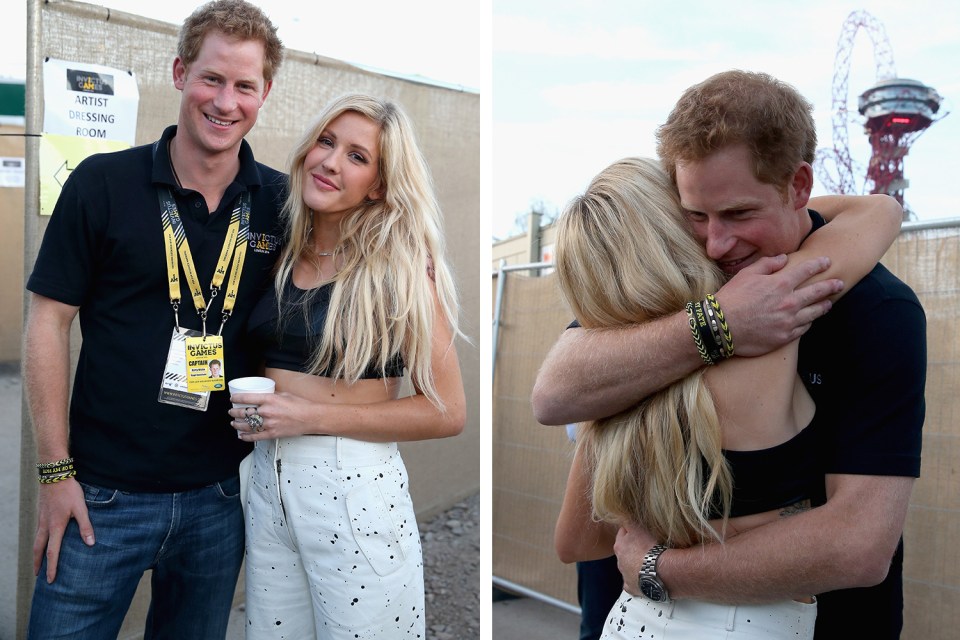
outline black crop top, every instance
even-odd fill
[[[310,327],[306,325],[302,304],[308,292],[295,286],[290,278],[286,283],[284,292],[285,318],[281,334],[278,328],[278,310],[275,289],[271,286],[260,299],[251,314],[248,325],[248,332],[264,355],[266,367],[307,373],[313,351],[324,328],[331,298],[333,283],[323,284],[309,301]],[[401,356],[397,355],[387,363],[385,375],[372,363],[363,373],[361,379],[376,379],[387,377],[402,377],[405,365]]]
[[[722,451],[732,471],[734,486],[730,517],[760,513],[784,507],[805,499],[815,500],[824,493],[824,471],[819,463],[815,424],[810,424],[791,439],[772,448],[752,451]],[[721,517],[715,511],[710,517]]]

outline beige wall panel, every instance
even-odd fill
[[[924,437],[921,476],[916,482],[911,499],[911,504],[918,507],[946,509],[960,513],[960,491],[958,491],[958,474],[960,474],[960,446],[957,446],[958,437],[950,435],[942,435],[925,433]]]
[[[573,449],[564,428],[540,426],[534,419],[529,401],[535,374],[547,351],[569,322],[570,314],[558,296],[554,277],[534,278],[507,272],[501,276],[505,279],[493,407],[493,575],[567,602],[576,602],[576,583],[574,566],[561,564],[553,549],[553,534]]]
[[[0,236],[0,363],[20,360],[23,315],[23,285],[24,263],[23,243],[24,233],[24,187],[0,187],[0,229],[4,229]],[[0,157],[24,159],[24,127],[14,125],[0,125]]]
[[[564,428],[552,426],[543,426],[537,423],[533,417],[528,396],[516,398],[506,399],[500,399],[498,405],[498,418],[495,424],[495,432],[501,439],[501,443],[522,447],[528,450],[553,452],[566,450],[569,444]],[[523,428],[502,429],[503,425],[516,425],[518,424],[527,425]]]
[[[553,550],[552,528],[533,525],[541,525],[543,520],[554,518],[559,514],[560,504],[559,499],[534,495],[524,486],[514,488],[503,486],[494,489],[498,506],[493,515],[496,537],[510,541],[516,545]]]
[[[901,640],[914,640],[951,639],[957,637],[957,631],[960,627],[960,591],[946,589],[933,585],[915,583],[905,579],[904,600],[904,610],[909,613],[905,618]]]
[[[562,502],[564,486],[572,459],[574,447],[569,441],[562,451],[550,451],[542,450],[532,453],[529,447],[506,444],[497,446],[496,453],[503,463],[497,477],[497,486],[506,490],[516,486],[519,494],[547,500],[558,505]]]
[[[551,502],[505,490],[494,489],[493,540],[493,575],[506,578],[513,582],[560,600],[570,602],[576,602],[576,576],[574,566],[561,563],[554,552],[552,539],[553,525],[559,512],[560,502]]]
[[[960,533],[960,511],[911,506],[907,523],[904,532],[905,554],[904,577],[912,582],[940,586],[960,584],[960,547],[956,543]]]

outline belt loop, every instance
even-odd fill
[[[728,612],[726,626],[726,631],[730,632],[734,631],[735,627],[735,620],[737,609],[737,605],[733,605],[728,607]]]
[[[343,466],[342,450],[342,446],[344,438],[340,437],[336,437],[336,462],[338,470],[342,470]]]
[[[666,615],[667,619],[672,619],[674,614],[674,610],[676,605],[677,600],[670,600],[664,608],[666,611]]]

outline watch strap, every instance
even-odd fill
[[[648,575],[656,575],[656,569],[660,556],[667,548],[667,547],[661,544],[657,544],[648,551],[643,560],[641,567],[641,573]]]
[[[650,599],[656,602],[669,602],[670,598],[667,590],[657,573],[657,566],[661,555],[668,547],[661,544],[657,544],[646,553],[643,559],[638,576],[638,586],[641,594]]]

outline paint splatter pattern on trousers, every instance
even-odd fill
[[[731,606],[690,600],[676,600],[663,605],[623,592],[609,614],[600,640],[812,640],[816,615],[816,603],[808,604],[791,600],[767,604]]]
[[[368,443],[330,436],[307,436],[257,444],[246,506],[246,602],[248,639],[303,639],[424,638],[424,593],[422,556],[418,529],[409,493],[407,473],[394,443]]]

